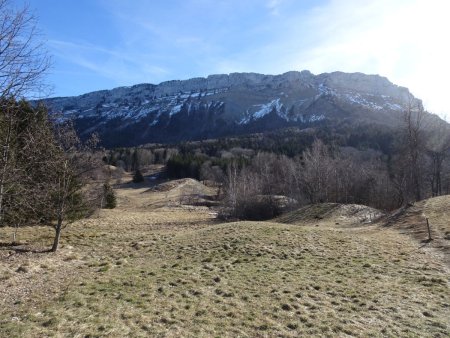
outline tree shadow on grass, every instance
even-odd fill
[[[0,243],[0,250],[5,250],[14,251],[17,253],[47,253],[51,252],[51,249],[47,248],[36,248],[30,247],[27,243],[1,242]]]

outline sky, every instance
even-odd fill
[[[26,2],[37,17],[39,26],[53,60],[53,66],[47,80],[53,88],[52,96],[66,96],[77,95],[92,91],[142,83],[159,83],[163,81],[237,72],[254,72],[268,74],[279,74],[293,70],[309,70],[315,74],[334,71],[357,72],[382,75],[397,85],[408,87],[415,96],[423,100],[426,109],[445,118],[450,116],[450,105],[447,100],[450,76],[450,47],[448,35],[450,31],[450,1],[444,0],[166,0],[11,0],[18,7]]]

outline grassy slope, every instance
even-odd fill
[[[181,208],[152,208],[155,200],[160,207],[163,196],[140,189],[122,189],[120,193],[120,209],[103,212],[96,218],[79,222],[68,229],[63,238],[63,246],[59,254],[13,254],[0,250],[0,336],[107,336],[112,337],[127,336],[275,336],[296,337],[300,335],[349,336],[448,336],[450,312],[449,274],[443,265],[431,252],[420,250],[416,242],[395,230],[372,227],[341,229],[262,222],[247,222],[216,224],[206,209],[191,211]],[[51,233],[35,228],[27,228],[20,231],[20,238],[37,243],[51,243]],[[0,229],[0,242],[5,242],[11,229]],[[140,208],[132,207],[139,201]]]
[[[415,239],[418,242],[422,244],[424,249],[431,250],[442,259],[450,269],[450,196],[441,196],[439,197],[431,198],[417,203],[404,211],[394,218],[394,222],[388,219],[388,225],[392,228]],[[426,222],[426,218],[428,218],[431,230],[432,241],[428,243],[428,232]]]

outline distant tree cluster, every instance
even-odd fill
[[[244,155],[235,153],[233,156],[230,152],[230,156],[224,153],[220,158],[213,157],[209,157],[203,154],[181,153],[173,156],[167,161],[166,170],[167,177],[172,178],[183,178],[188,177],[200,180],[206,180],[221,181],[228,166],[232,163],[237,163],[238,167],[242,167],[249,162],[249,157]],[[248,152],[253,156],[253,151]]]
[[[114,166],[119,167],[128,172],[133,172],[142,167],[151,164],[158,163],[159,161],[164,162],[160,158],[159,152],[153,152],[152,150],[141,148],[120,148],[109,150],[107,154],[104,158],[104,162]]]

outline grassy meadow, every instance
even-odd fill
[[[63,233],[61,250],[56,253],[19,253],[8,247],[13,229],[0,227],[0,337],[9,337],[297,337],[301,336],[352,337],[448,337],[450,330],[450,295],[448,266],[434,250],[425,248],[414,238],[398,230],[371,224],[351,227],[340,227],[335,222],[302,224],[269,222],[244,222],[220,223],[209,208],[179,205],[181,187],[175,186],[157,191],[144,186],[123,185],[118,191],[119,207],[113,210],[103,210],[89,219],[73,223]],[[18,230],[18,239],[25,247],[31,245],[35,248],[51,247],[52,235],[51,229],[31,227]]]

